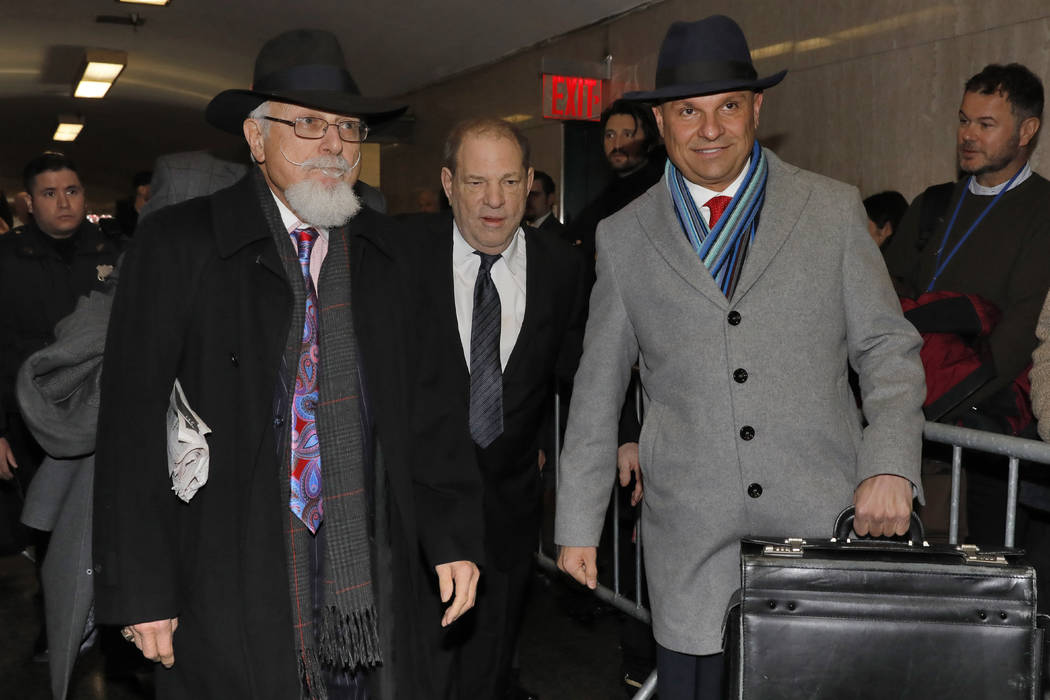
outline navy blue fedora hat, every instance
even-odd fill
[[[671,24],[660,48],[654,90],[625,93],[624,99],[642,101],[663,101],[693,96],[743,90],[759,91],[778,84],[786,74],[786,69],[760,80],[753,65],[745,37],[739,25],[731,18],[721,15],[714,15],[694,22],[675,22]]]
[[[227,132],[241,135],[243,122],[250,112],[264,102],[271,100],[299,105],[337,114],[360,117],[372,126],[399,117],[408,107],[390,101],[362,96],[347,68],[343,52],[337,38],[326,30],[300,29],[285,32],[267,41],[260,50],[255,63],[251,90],[235,89],[223,91],[214,97],[206,108],[205,117],[209,123]]]

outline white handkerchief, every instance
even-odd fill
[[[205,437],[211,430],[189,406],[180,383],[176,380],[171,394],[167,417],[168,433],[167,444],[168,466],[173,485],[173,489],[178,497],[188,503],[198,489],[206,483],[209,470],[209,447]]]

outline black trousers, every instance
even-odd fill
[[[660,700],[723,700],[723,677],[724,655],[720,653],[711,655],[692,655],[674,651],[657,644],[657,669],[658,673],[657,694]]]
[[[511,667],[521,622],[525,598],[533,567],[532,556],[526,556],[505,572],[487,567],[480,579],[475,607],[447,628],[440,629],[434,642],[433,666],[429,683],[432,690],[427,696],[436,700],[496,700],[504,697],[510,684]],[[434,595],[434,600],[440,604],[432,615],[446,607]]]

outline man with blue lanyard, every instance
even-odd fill
[[[990,64],[967,81],[960,108],[957,135],[958,168],[966,175],[956,185],[943,214],[943,223],[935,227],[927,239],[920,233],[925,197],[917,198],[904,217],[887,266],[904,295],[915,297],[927,292],[947,292],[975,296],[996,307],[1002,316],[985,340],[990,378],[944,419],[978,427],[994,427],[1017,410],[1014,379],[1024,374],[1037,341],[1034,333],[1039,312],[1050,283],[1050,182],[1032,171],[1029,162],[1041,123],[1044,98],[1042,83],[1028,68],[1016,63],[1005,65]],[[985,469],[967,468],[970,541],[987,544],[1003,542],[1006,487],[1002,465],[994,464]],[[938,323],[937,331],[950,331],[949,320],[943,312],[930,320]],[[1019,520],[1018,542],[1023,543],[1025,518]]]
[[[670,157],[661,181],[597,228],[597,272],[581,364],[575,379],[557,500],[556,540],[562,547],[558,565],[584,585],[596,586],[596,549],[612,483],[609,468],[616,462],[618,413],[633,363],[639,364],[646,411],[638,448],[645,484],[642,518],[661,700],[720,698],[723,613],[739,584],[739,538],[758,532],[827,537],[840,508],[855,502],[858,534],[904,533],[918,486],[924,388],[917,333],[904,319],[878,250],[868,233],[857,189],[785,163],[758,144],[755,136],[765,90],[779,83],[785,72],[759,79],[740,27],[728,17],[714,16],[695,22],[672,23],[660,51],[654,89],[625,96],[651,102]],[[849,363],[858,370],[864,402],[864,425],[846,378]]]

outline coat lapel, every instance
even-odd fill
[[[758,230],[743,267],[740,280],[733,301],[737,302],[747,294],[771,263],[797,225],[811,193],[809,188],[792,176],[798,169],[785,164],[771,152],[766,149],[765,154],[768,161],[769,169],[765,200],[760,216]]]
[[[212,206],[212,213],[217,249],[220,258],[228,258],[240,250],[255,242],[273,238],[270,219],[274,216],[279,217],[275,204],[264,197],[269,191],[258,168],[254,168],[234,186],[215,194]],[[281,279],[287,280],[276,246],[263,245],[256,259],[258,263]],[[274,209],[271,217],[262,209],[268,205]],[[260,186],[267,191],[261,193]]]
[[[643,194],[644,204],[637,212],[639,224],[659,254],[674,271],[699,292],[723,309],[730,307],[728,301],[688,241],[677,218],[664,175],[658,185]]]

